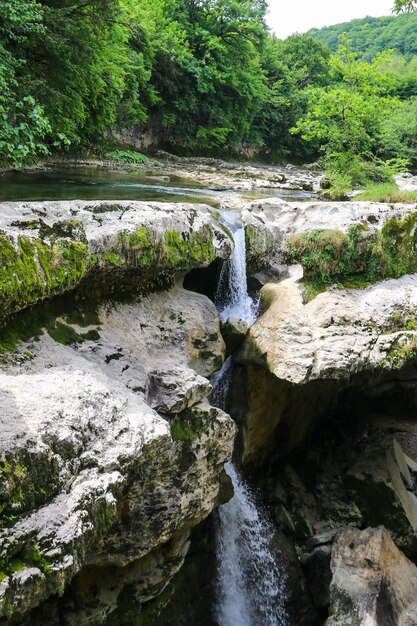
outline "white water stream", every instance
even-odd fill
[[[248,294],[246,266],[246,249],[245,232],[241,223],[235,219],[231,219],[232,213],[222,215],[223,221],[232,233],[235,245],[234,253],[230,261],[224,262],[222,267],[217,290],[215,297],[215,303],[219,311],[220,319],[225,320],[230,317],[240,318],[248,322],[249,325],[253,324],[256,319],[258,306]]]
[[[226,469],[233,482],[234,496],[229,502],[219,508],[216,529],[217,589],[216,617],[219,626],[288,626],[285,606],[285,577],[277,555],[272,553],[269,545],[273,532],[267,517],[257,504],[255,496],[249,486],[244,483],[233,463],[227,463]],[[241,224],[227,220],[227,226],[232,230],[236,248],[231,260],[223,265],[216,297],[216,301],[222,320],[231,316],[246,320],[250,325],[256,320],[257,306],[249,296],[247,288],[245,234]],[[221,408],[225,408],[233,367],[232,358],[228,358],[220,371],[213,376],[212,404]]]

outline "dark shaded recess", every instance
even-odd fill
[[[216,259],[209,267],[200,269],[194,269],[187,273],[184,279],[183,287],[187,290],[199,293],[207,296],[210,300],[214,301],[217,290],[223,263],[224,262]]]
[[[284,384],[280,381],[275,381],[283,407],[272,406],[272,413],[283,408],[281,421],[267,442],[268,452],[260,467],[244,467],[247,478],[257,485],[266,505],[277,512],[277,523],[284,533],[279,542],[288,575],[288,608],[291,625],[324,624],[328,614],[325,598],[326,588],[331,581],[330,560],[332,538],[315,551],[315,557],[302,562],[302,571],[294,548],[303,556],[311,552],[307,542],[298,534],[297,523],[299,515],[300,493],[293,498],[294,485],[288,481],[287,467],[291,467],[297,473],[308,492],[314,496],[318,518],[336,527],[349,523],[343,516],[353,499],[363,514],[362,528],[388,523],[389,503],[377,496],[376,485],[372,486],[369,498],[375,497],[375,503],[363,507],[351,490],[347,479],[349,470],[356,462],[373,454],[377,456],[392,444],[393,437],[398,441],[405,453],[417,460],[417,364],[411,363],[401,370],[384,373],[360,373],[344,381],[314,381],[302,386]],[[235,369],[229,404],[233,416],[240,424],[241,429],[245,430],[245,367],[238,365]],[[377,607],[378,623],[385,626],[396,624],[398,608],[382,587]],[[281,507],[276,495],[276,486],[281,484],[288,499],[285,506],[296,523],[295,535],[279,523]],[[295,442],[301,430],[304,439],[294,450],[285,449],[287,441]],[[317,621],[313,621],[314,608],[310,616],[304,607],[308,607],[312,595],[318,614]],[[416,561],[416,552],[405,551],[408,557]]]
[[[120,595],[118,609],[105,621],[105,626],[218,626],[214,614],[213,599],[215,595],[216,568],[215,523],[214,516],[212,515],[192,531],[190,548],[187,556],[184,565],[161,595],[142,606],[134,605],[128,586]]]
[[[62,295],[39,301],[31,306],[10,316],[0,324],[0,352],[14,351],[19,341],[27,341],[35,337],[41,336],[45,329],[57,342],[69,345],[76,343],[80,343],[84,340],[99,340],[100,321],[98,315],[100,306],[109,303],[124,303],[133,302],[152,293],[164,290],[174,284],[174,275],[162,273],[152,279],[143,275],[143,270],[119,270],[115,269],[104,273],[94,272],[80,283],[77,288]],[[97,329],[86,333],[77,334],[70,324],[75,324],[81,327],[97,325]],[[57,321],[60,317],[64,322]]]

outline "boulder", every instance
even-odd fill
[[[250,211],[244,210],[242,213],[242,220],[245,230],[246,256],[247,267],[249,273],[253,273],[261,269],[269,267],[274,257],[275,245],[274,237],[272,231],[264,224],[260,218],[255,218]]]
[[[149,373],[149,388],[147,401],[150,406],[158,412],[162,414],[179,414],[210,395],[212,387],[208,380],[197,374],[194,370],[176,367],[172,369],[164,369],[160,368]]]
[[[348,528],[339,533],[333,546],[331,561],[332,579],[330,587],[330,610],[326,626],[402,626],[411,626],[417,623],[417,568],[398,550],[387,531],[382,527],[363,530]]]
[[[221,332],[226,345],[226,356],[228,356],[240,346],[244,340],[249,327],[248,323],[244,320],[232,317],[230,317],[221,323]]]
[[[399,369],[409,359],[414,357],[414,345],[417,339],[417,274],[380,282],[365,289],[332,289],[320,294],[305,305],[301,283],[302,271],[295,266],[291,270],[292,276],[278,284],[268,284],[261,291],[262,303],[269,307],[250,329],[239,357],[239,361],[259,364],[278,379],[297,384],[304,384],[315,379],[347,379],[354,374],[363,371]]]
[[[289,278],[279,283],[268,284],[261,291],[261,300],[264,313],[252,326],[234,359],[245,368],[246,420],[244,454],[245,463],[261,464],[271,452],[281,455],[288,454],[305,443],[320,417],[330,413],[340,391],[352,384],[353,378],[360,386],[365,379],[396,379],[405,366],[413,366],[417,352],[417,275],[407,275],[400,278],[382,281],[363,289],[329,289],[306,304],[301,282],[302,272],[300,266],[291,266]]]
[[[347,471],[344,480],[352,498],[359,507],[366,525],[376,526],[381,524],[387,527],[398,546],[411,558],[417,559],[417,485],[414,478],[417,468],[417,464],[404,453],[398,442],[394,439],[389,447],[385,448],[380,445],[371,445],[359,457],[354,465]]]

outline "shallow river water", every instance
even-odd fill
[[[249,200],[269,196],[274,196],[292,200],[306,200],[312,195],[308,192],[292,190],[266,189],[259,189],[252,191],[215,190],[203,187],[193,180],[170,175],[165,177],[163,172],[146,172],[139,170],[110,169],[90,166],[68,166],[29,171],[17,173],[5,173],[0,176],[0,201],[34,201],[57,200],[128,200],[201,203],[217,206],[224,196],[240,194]]]

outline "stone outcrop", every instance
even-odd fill
[[[323,176],[318,165],[299,167],[289,164],[285,166],[276,165],[272,166],[246,163],[239,161],[224,161],[220,159],[199,157],[179,157],[161,150],[156,153],[156,159],[150,158],[146,165],[136,164],[121,164],[98,161],[79,161],[72,163],[77,165],[119,168],[143,172],[147,177],[166,181],[182,179],[196,182],[200,186],[215,190],[228,190],[243,191],[262,190],[266,191],[279,190],[283,192],[320,192]],[[130,146],[134,145],[135,139],[130,136],[129,141]]]
[[[175,281],[175,274],[231,255],[232,243],[206,207],[155,205],[74,202],[2,205],[0,253],[11,254],[2,258],[1,316],[72,287],[88,277],[101,281],[101,300],[95,300],[96,283],[63,299],[39,304],[32,310],[23,311],[3,326],[0,357],[1,438],[0,449],[0,623],[52,624],[64,602],[65,624],[98,624],[116,607],[120,593],[128,583],[138,606],[159,594],[180,568],[188,551],[190,530],[199,523],[223,500],[224,464],[231,456],[236,427],[227,415],[206,402],[212,387],[207,378],[222,365],[225,350],[215,306],[204,296],[186,291]],[[123,287],[126,272],[133,284],[140,284],[141,299],[131,295],[128,302],[106,300],[108,281]],[[169,290],[147,295],[160,274]],[[72,251],[77,251],[76,274],[72,273]]]
[[[267,309],[250,330],[236,358],[245,367],[247,400],[244,458],[246,462],[259,464],[270,453],[285,455],[304,444],[318,418],[330,411],[339,391],[350,385],[350,381],[359,375],[372,376],[396,375],[405,364],[412,363],[416,355],[417,335],[417,276],[404,276],[397,280],[384,281],[364,289],[330,289],[305,304],[300,278],[302,273],[294,267],[290,278],[279,283],[266,285],[261,291],[262,302]]]
[[[228,259],[232,250],[231,240],[214,218],[208,207],[179,204],[148,204],[140,202],[96,202],[75,201],[71,202],[5,203],[1,205],[0,228],[0,318],[45,298],[68,291],[90,276],[101,275],[96,284],[107,297],[114,287],[119,289],[122,276],[129,274],[131,290],[146,291],[153,287],[169,284],[176,272],[207,266],[216,259]]]
[[[229,356],[233,352],[241,345],[245,338],[249,327],[246,321],[232,317],[231,317],[221,323],[221,330],[226,346],[226,356]]]
[[[335,230],[347,233],[351,227],[361,226],[369,232],[381,230],[387,221],[392,218],[402,219],[416,211],[415,205],[393,204],[360,201],[342,202],[324,202],[320,201],[288,202],[278,198],[269,198],[264,200],[258,200],[246,205],[242,219],[256,228],[256,221],[259,221],[261,232],[266,228],[273,234],[276,251],[279,257],[285,258],[287,254],[287,244],[289,236],[316,230]]]
[[[399,369],[407,360],[414,358],[414,347],[417,341],[417,276],[404,276],[396,280],[383,281],[364,289],[332,289],[320,294],[312,301],[305,303],[302,287],[299,281],[303,273],[294,268],[292,277],[277,284],[266,285],[261,292],[261,297],[268,308],[261,318],[252,326],[238,360],[259,364],[278,379],[297,384],[304,384],[316,379],[346,379],[362,371]]]
[[[371,528],[361,531],[351,528],[341,531],[333,546],[331,562],[332,580],[330,587],[330,615],[325,626],[406,626],[411,626],[417,623],[417,603],[416,599],[417,581],[417,569],[396,547],[389,534],[383,527]]]

